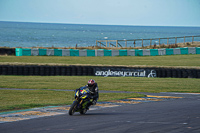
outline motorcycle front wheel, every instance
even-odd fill
[[[80,114],[84,115],[85,113],[86,115],[87,109],[84,109],[80,111]]]
[[[78,101],[74,101],[70,108],[68,113],[70,114],[68,115],[73,115],[75,113],[77,105],[78,105]]]

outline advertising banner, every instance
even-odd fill
[[[111,68],[103,67],[99,67],[97,68],[93,68],[95,69],[94,72],[95,74],[93,75],[97,76],[110,77],[156,77],[156,71],[153,69],[143,69],[127,68]]]

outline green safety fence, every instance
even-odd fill
[[[127,50],[119,50],[119,56],[127,56]]]
[[[135,50],[135,56],[143,56],[143,50],[142,49],[140,50]]]
[[[74,49],[70,49],[70,56],[79,56],[79,50]]]
[[[87,50],[87,56],[95,56],[95,50]]]
[[[112,56],[112,50],[104,50],[104,56]]]
[[[188,54],[188,48],[180,48],[181,54]]]
[[[130,51],[132,50],[110,50],[102,49],[94,50],[84,49],[86,50],[71,49],[65,50],[67,49],[51,49],[52,53],[53,54],[49,54],[49,49],[47,52],[47,49],[39,49],[33,48],[35,49],[20,48],[16,48],[15,50],[16,56],[29,56],[34,55],[45,56],[49,55],[60,56],[128,56],[128,52],[130,55]],[[186,48],[171,48],[163,49],[166,54],[162,54],[165,55],[186,54],[190,54],[192,53],[190,51],[189,53],[189,48],[185,47]],[[142,56],[146,55],[155,56],[160,55],[159,53],[159,49],[150,49],[149,51],[141,49],[136,49],[135,51],[134,49],[135,55],[131,55],[134,56]],[[191,54],[195,54],[200,54],[200,47],[196,47],[191,49],[193,49],[196,51]],[[150,55],[149,53],[150,50]]]
[[[22,55],[27,56],[31,56],[31,49],[22,49]]]
[[[16,55],[17,56],[23,56],[22,51],[22,49],[21,48],[17,48],[15,49]]]
[[[39,49],[39,56],[42,56],[47,55],[46,52],[48,50],[44,49]]]
[[[196,54],[200,54],[200,47],[196,47]]]
[[[173,49],[166,49],[166,55],[173,55],[174,54]]]
[[[158,54],[158,49],[150,49],[150,55],[153,56],[157,56]]]
[[[62,56],[62,49],[54,49],[54,55],[57,56]]]

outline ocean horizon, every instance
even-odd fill
[[[162,38],[173,37],[194,36],[200,36],[200,27],[172,26],[142,26],[136,25],[138,26],[128,25],[108,25],[86,24],[74,24],[54,23],[22,22],[0,21],[0,46],[3,47],[74,47],[76,46],[81,47],[96,46],[96,40],[128,40],[139,39]],[[133,47],[133,42],[128,42],[127,47]],[[173,44],[175,40],[170,39],[168,44]],[[148,41],[144,41],[144,46],[150,45]],[[151,44],[157,44],[159,40],[154,40]],[[183,39],[178,39],[176,43],[183,42]],[[200,41],[200,37],[196,37],[194,41]],[[186,42],[191,42],[191,38],[186,38]],[[161,40],[161,43],[166,43],[166,40]],[[126,44],[120,44],[123,46]]]

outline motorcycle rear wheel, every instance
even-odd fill
[[[78,105],[78,101],[74,101],[70,108],[68,113],[70,114],[68,115],[73,115],[75,113],[77,105]]]

